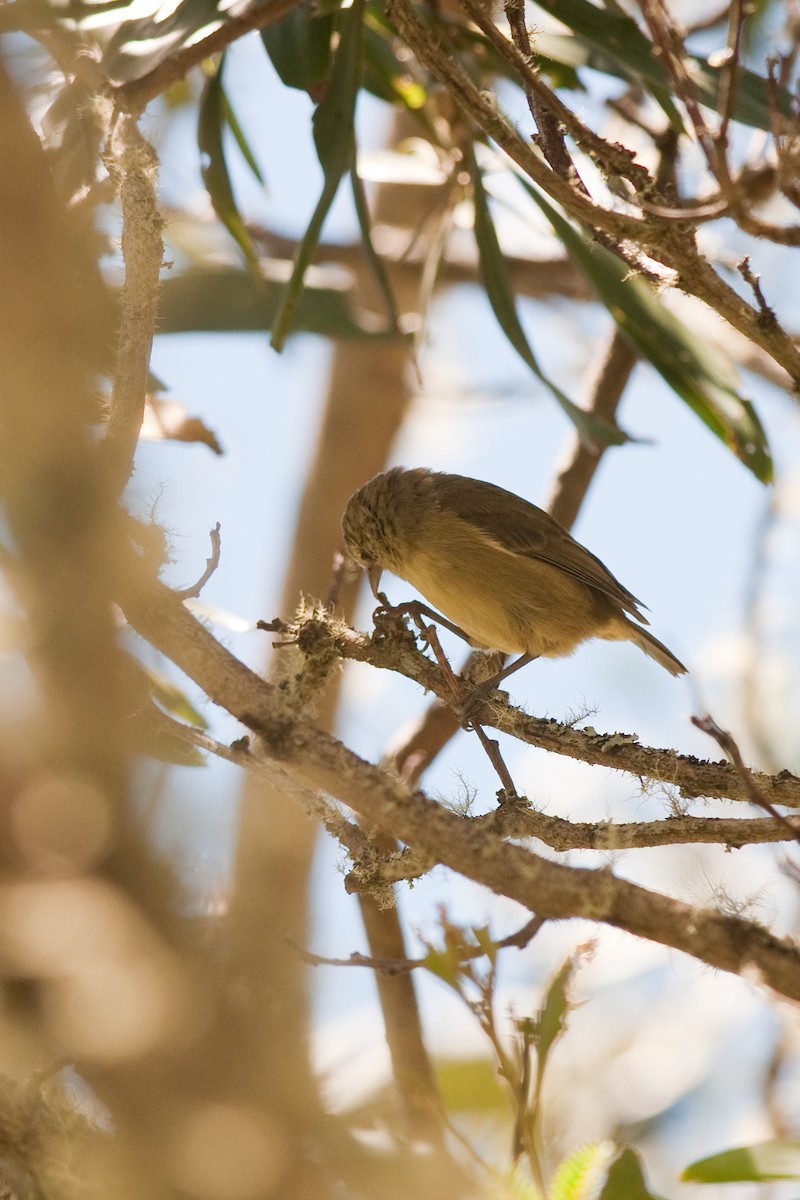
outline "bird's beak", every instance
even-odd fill
[[[375,566],[368,568],[367,573],[368,578],[373,595],[380,600],[379,590],[379,586],[382,573],[382,567]]]

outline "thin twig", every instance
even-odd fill
[[[727,173],[727,154],[729,127],[734,115],[737,97],[740,69],[741,46],[743,30],[747,14],[742,0],[731,0],[729,15],[729,30],[728,49],[720,81],[718,100],[718,108],[721,113],[721,123],[715,139],[719,156],[725,160]]]
[[[569,154],[557,116],[533,86],[531,78],[535,73],[529,70],[521,77],[528,105],[539,135],[537,141],[544,156],[554,171],[570,184],[589,194]],[[505,0],[504,8],[514,44],[524,62],[531,63],[532,51],[526,20],[524,0]]]
[[[703,116],[696,87],[686,66],[683,43],[669,12],[662,0],[639,0],[640,9],[647,25],[657,54],[671,80],[676,97],[682,102],[689,116],[699,144],[705,156],[710,171],[716,178],[718,159],[712,135]]]
[[[675,272],[683,290],[700,298],[749,339],[765,349],[800,386],[800,351],[781,326],[764,327],[759,315],[713,268],[699,253],[692,233],[677,226],[663,224],[651,217],[641,219],[596,204],[553,172],[529,144],[522,139],[493,96],[480,89],[453,58],[437,43],[410,0],[386,0],[387,14],[416,55],[448,92],[462,112],[500,146],[529,177],[595,236],[600,233],[608,235],[619,245],[629,240]]]
[[[771,818],[709,818],[693,816],[673,816],[653,821],[629,822],[575,822],[540,812],[522,803],[505,804],[490,814],[466,819],[479,831],[492,831],[514,839],[535,839],[557,851],[593,850],[608,854],[625,852],[629,850],[693,844],[723,846],[727,849],[738,849],[747,845],[772,844],[793,840],[786,830]],[[353,893],[383,889],[402,881],[409,882],[426,874],[434,864],[428,857],[406,849],[402,853],[385,857],[376,863],[372,853],[365,861],[365,869],[358,863],[346,878],[346,890]],[[800,818],[796,816],[787,819],[791,828],[800,835]]]
[[[700,797],[745,800],[749,798],[734,768],[727,762],[708,762],[670,750],[640,746],[636,734],[620,733],[600,734],[591,729],[579,729],[553,720],[531,716],[508,702],[503,693],[496,692],[482,701],[475,715],[481,724],[495,728],[526,743],[596,765],[602,765],[673,786],[686,798]],[[339,623],[330,632],[342,657],[370,663],[377,668],[389,668],[414,680],[446,701],[452,702],[452,687],[443,680],[435,664],[408,643],[390,643],[385,640],[376,641]],[[800,778],[787,770],[773,776],[757,774],[758,784],[773,803],[800,808]],[[473,688],[463,681],[464,702]]]
[[[479,723],[475,723],[472,728],[476,734],[499,778],[502,785],[501,802],[506,802],[518,797],[518,793],[505,763],[500,752],[499,744],[496,740],[489,738],[484,729]]]
[[[760,283],[760,277],[752,271],[749,257],[745,256],[736,266],[744,281],[751,289],[762,314],[763,320],[769,323],[774,323],[777,319],[774,311],[768,304],[764,296]]]
[[[365,967],[390,976],[405,974],[417,969],[428,967],[429,963],[428,956],[416,959],[402,958],[381,958],[354,952],[346,959],[318,955],[291,941],[290,942],[308,964],[316,966],[357,967]],[[541,929],[546,922],[544,918],[532,917],[519,930],[493,943],[493,951],[510,948],[524,949]],[[463,953],[459,954],[456,961],[460,963],[471,962],[486,956],[489,950],[484,946],[475,945],[474,947],[464,947]]]
[[[702,717],[692,716],[691,721],[697,728],[711,736],[729,757],[743,783],[748,799],[766,812],[785,829],[791,839],[800,843],[800,833],[793,826],[791,822],[770,803],[749,768],[745,765],[738,746],[731,734],[720,727],[709,714]]]
[[[531,93],[538,103],[547,107],[569,133],[579,147],[600,164],[606,173],[618,175],[629,180],[639,192],[651,182],[647,169],[635,161],[635,156],[626,147],[607,141],[598,135],[577,116],[539,76],[533,68],[530,57],[526,57],[502,32],[477,0],[459,0],[460,5],[491,44],[516,71],[527,93]]]
[[[196,583],[185,589],[176,589],[176,595],[182,600],[198,597],[205,585],[217,569],[219,565],[221,550],[220,525],[218,521],[210,532],[211,548],[211,556],[207,559],[205,570]]]

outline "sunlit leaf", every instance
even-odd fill
[[[351,7],[342,13],[339,39],[328,86],[314,113],[312,121],[314,140],[324,179],[322,192],[296,256],[293,271],[285,290],[273,328],[271,343],[276,350],[282,349],[289,331],[293,328],[304,286],[305,274],[319,242],[323,226],[343,176],[349,169],[355,154],[354,122],[356,98],[360,81],[363,40],[363,0],[353,0]]]
[[[206,82],[200,101],[198,117],[198,143],[201,155],[201,173],[215,212],[242,251],[247,260],[255,270],[258,264],[258,256],[238,209],[235,198],[226,161],[223,144],[223,133],[226,126],[226,110],[222,81],[225,59],[223,54],[216,69]]]
[[[547,1200],[593,1200],[597,1193],[598,1180],[602,1178],[610,1161],[615,1153],[615,1147],[608,1141],[581,1146],[559,1165],[553,1176],[548,1189]]]
[[[447,179],[447,174],[437,160],[430,155],[425,155],[425,147],[430,148],[429,144],[424,142],[417,148],[418,139],[414,139],[408,149],[394,150],[380,149],[358,153],[358,174],[364,181],[383,183],[397,183],[406,185],[442,187]]]
[[[694,1162],[682,1171],[681,1178],[685,1182],[708,1183],[747,1182],[762,1182],[781,1179],[800,1179],[800,1140],[773,1139],[754,1145],[730,1149]]]
[[[22,31],[33,32],[48,28],[57,22],[81,23],[90,20],[94,29],[105,23],[118,23],[120,11],[128,7],[131,0],[104,0],[94,3],[83,0],[64,0],[54,4],[46,0],[17,0],[12,4],[6,3],[0,9],[0,32]]]
[[[138,713],[131,717],[132,743],[136,753],[175,766],[198,768],[206,765],[206,758],[202,751],[180,735],[178,725],[154,710],[152,714]]]
[[[544,374],[531,348],[520,321],[504,258],[489,208],[483,177],[474,155],[470,151],[467,161],[473,183],[474,215],[474,230],[483,280],[489,301],[498,323],[512,346],[536,377],[546,386],[585,440],[594,445],[620,444],[627,440],[625,433],[608,423],[593,417],[574,404],[557,385]]]
[[[399,102],[412,111],[422,110],[428,95],[421,82],[412,76],[409,63],[401,61],[397,56],[393,47],[391,31],[381,22],[380,17],[373,8],[364,24],[364,87],[374,95],[389,103]]]
[[[189,610],[204,621],[215,625],[234,633],[243,633],[252,632],[256,627],[256,622],[240,615],[229,611],[200,598],[190,598],[183,602]]]
[[[591,284],[626,338],[712,431],[761,482],[770,482],[773,476],[772,459],[764,430],[751,403],[739,395],[737,376],[729,360],[706,339],[698,336],[661,304],[649,284],[643,278],[631,278],[628,266],[603,247],[589,242],[542,194],[522,176],[518,176],[520,183],[544,212],[570,256]]]
[[[152,667],[144,667],[147,676],[152,694],[160,706],[172,715],[200,729],[208,729],[208,723],[205,718],[190,701],[183,690],[176,685],[167,675]]]

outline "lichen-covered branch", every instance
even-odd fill
[[[574,758],[592,765],[600,765],[625,772],[638,778],[673,786],[683,798],[706,797],[748,801],[748,793],[735,768],[725,761],[710,762],[667,749],[641,746],[635,734],[621,733],[602,734],[590,729],[578,729],[552,719],[534,717],[504,701],[500,692],[480,705],[475,717],[483,726],[491,726],[530,745]],[[338,624],[330,626],[338,650],[343,657],[398,671],[446,701],[451,697],[450,686],[442,678],[437,666],[418,650],[412,639],[398,641],[381,636],[370,637]],[[783,770],[775,776],[752,772],[769,803],[800,808],[800,777]],[[462,700],[469,695],[470,685],[464,682]],[[319,629],[315,626],[313,633],[318,637]]]
[[[753,922],[698,908],[615,877],[609,870],[585,870],[554,863],[469,822],[360,757],[304,717],[288,709],[279,691],[234,658],[165,586],[154,584],[145,591],[120,597],[123,608],[135,629],[187,673],[215,703],[222,705],[259,736],[261,751],[302,788],[335,798],[356,812],[369,833],[391,835],[419,852],[549,920],[580,917],[602,922],[682,951],[718,969],[750,975],[786,997],[800,1000],[800,948]]]

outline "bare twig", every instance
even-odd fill
[[[751,289],[761,312],[764,322],[773,323],[777,319],[774,311],[768,304],[764,296],[760,283],[760,277],[752,271],[749,257],[745,257],[737,264],[737,268],[744,281]]]
[[[686,66],[683,42],[670,13],[662,0],[639,0],[640,9],[647,25],[657,54],[671,80],[676,97],[682,102],[688,114],[711,173],[716,176],[718,161],[714,140],[702,112],[695,84]]]
[[[535,72],[529,71],[523,77],[523,86],[530,111],[538,131],[538,143],[544,156],[554,171],[570,184],[588,194],[588,190],[582,180],[568,152],[561,127],[557,116],[532,85],[530,77]],[[524,0],[505,0],[504,6],[513,42],[523,61],[530,63],[532,59],[532,50],[525,15]]]
[[[346,959],[342,959],[318,955],[292,942],[307,963],[314,966],[321,965],[344,967],[366,967],[386,975],[393,976],[408,973],[418,968],[428,967],[428,957],[414,959],[404,958],[378,958],[354,952]],[[525,922],[519,930],[493,943],[493,950],[509,948],[524,949],[546,922],[543,918],[535,917]],[[464,946],[457,962],[471,962],[486,956],[488,952],[484,946]]]
[[[771,818],[729,818],[670,815],[664,820],[628,822],[577,822],[539,812],[524,801],[516,801],[480,816],[463,819],[480,834],[485,831],[519,840],[535,838],[557,851],[594,850],[606,853],[687,844],[719,845],[736,849],[749,845],[777,843],[793,839],[800,831],[800,815],[784,818],[788,828]],[[327,831],[347,848],[357,866],[346,879],[347,891],[356,893],[381,888],[426,874],[434,864],[430,857],[406,849],[399,853],[394,847],[384,852],[364,831],[310,793],[295,792],[311,814],[321,819]],[[171,730],[191,744],[251,772],[275,778],[275,765],[250,751],[246,738],[229,746],[218,742],[202,731],[172,722]]]
[[[786,830],[790,838],[800,843],[800,834],[783,814],[779,812],[767,798],[753,774],[744,762],[737,744],[731,734],[720,728],[709,714],[702,717],[692,716],[692,722],[697,728],[711,736],[728,756],[742,781],[749,800],[765,811]]]
[[[476,734],[499,777],[502,786],[501,801],[504,803],[518,796],[516,788],[500,752],[498,741],[489,738],[480,724],[476,723],[473,727]]]
[[[729,29],[728,50],[724,61],[717,104],[721,115],[720,126],[716,136],[718,155],[726,161],[729,127],[735,111],[739,78],[742,35],[747,14],[743,0],[731,0],[729,15]],[[727,162],[725,168],[727,173]]]
[[[176,595],[182,600],[195,598],[199,596],[203,588],[217,569],[219,565],[221,550],[220,525],[218,521],[209,534],[211,542],[211,554],[206,563],[206,568],[196,583],[185,589],[176,590]]]

